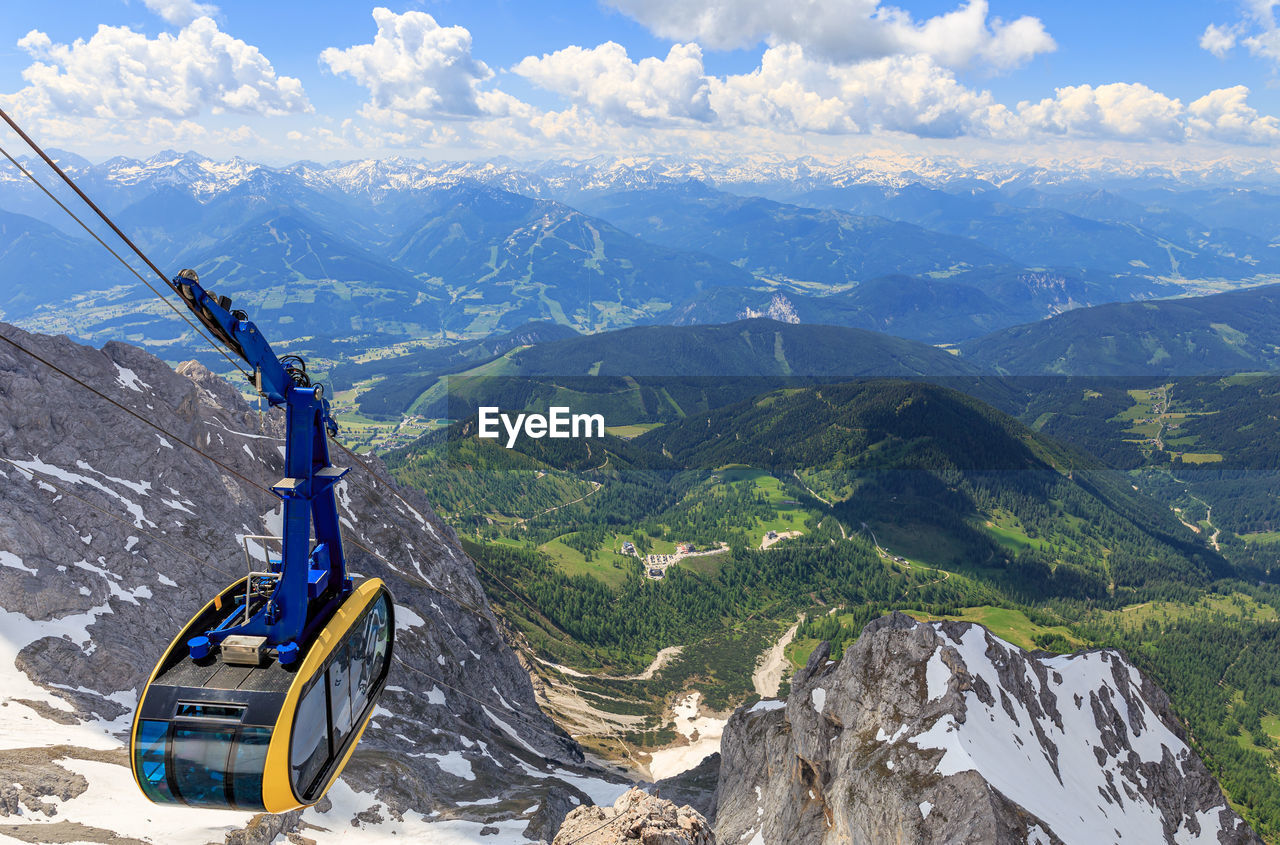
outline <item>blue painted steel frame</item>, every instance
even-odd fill
[[[264,636],[270,647],[302,642],[317,623],[321,623],[350,591],[333,486],[346,471],[331,466],[326,433],[336,434],[337,428],[321,386],[301,387],[293,379],[252,321],[237,319],[228,309],[229,301],[220,302],[194,279],[181,274],[173,280],[189,307],[216,334],[236,341],[245,360],[254,367],[259,389],[271,405],[286,407],[285,480],[272,489],[283,501],[282,561],[276,586],[269,601],[244,623],[207,632],[208,639],[215,644],[232,635]],[[310,544],[313,523],[317,545]],[[325,584],[318,592],[312,585]]]

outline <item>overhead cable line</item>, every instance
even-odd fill
[[[276,496],[271,489],[249,478],[220,460],[204,452],[196,446],[178,437],[167,429],[149,420],[140,414],[108,396],[82,380],[0,332],[0,340],[5,342],[94,394],[148,426],[175,439],[182,445],[208,459],[229,474],[269,495]]]
[[[269,495],[275,496],[273,491],[96,389],[87,383],[0,332],[0,339],[150,427],[177,440],[180,444],[206,458],[225,472]],[[183,320],[202,339],[207,342],[248,379],[251,375],[223,349],[201,332],[159,291],[36,178],[33,174],[0,146],[0,153]],[[62,169],[1,107],[0,116],[14,131],[72,190],[171,290],[178,291],[173,283],[157,266],[79,187]],[[554,626],[567,636],[566,632],[531,605],[508,584],[472,558],[474,565],[494,581],[500,584],[528,609]],[[489,618],[481,609],[436,587],[424,577],[420,580],[427,588],[479,616]],[[384,557],[358,541],[348,537],[352,544],[377,558],[394,571],[405,574]],[[415,667],[410,666],[397,658],[401,664],[478,703],[482,702]],[[351,450],[336,440],[340,447],[376,479],[372,469]],[[82,498],[63,490],[88,506],[116,519],[120,519]],[[187,556],[226,575],[226,571],[184,552]],[[393,495],[416,512],[398,492],[391,488]],[[175,548],[142,529],[137,529],[152,539]],[[569,687],[579,692],[570,682]]]
[[[205,336],[191,320],[189,316],[180,311],[177,307],[110,246],[89,226],[60,200],[25,167],[0,145],[0,153],[47,196],[65,212],[144,285],[158,297],[193,330],[195,334],[207,342],[233,366],[249,379],[250,374],[221,347]]]
[[[147,264],[166,285],[173,289],[173,283],[115,224],[74,182],[57,164],[1,107],[0,116],[23,140],[26,144],[42,158],[45,162],[111,229],[133,252]]]
[[[74,499],[105,516],[127,526],[132,531],[136,530],[148,539],[165,546],[171,550],[188,558],[203,566],[210,568],[229,578],[236,578],[234,574],[212,563],[197,557],[190,552],[146,530],[135,522],[131,523],[126,519],[105,509],[50,479],[57,478],[54,474],[34,468],[1,456],[0,460],[13,466],[20,472],[33,478],[38,472],[42,477],[40,483],[47,484],[61,494]]]
[[[245,483],[275,498],[276,494],[268,487],[252,479],[220,460],[98,390],[91,385],[0,332],[0,340],[10,345],[153,429],[175,440],[180,444],[208,460],[225,472]],[[480,608],[444,591],[423,578],[422,583],[433,591],[474,613],[488,618]],[[351,539],[352,544],[372,555],[397,572],[402,571],[381,555],[358,541]],[[482,568],[480,568],[505,587],[524,603],[529,606],[510,586]],[[369,465],[356,459],[371,477],[376,477]],[[407,506],[412,507],[393,488],[392,493]],[[344,445],[344,450],[353,455]]]
[[[214,464],[226,473],[274,498],[278,498],[270,488],[250,478],[194,445],[103,393],[79,378],[0,332],[0,340],[12,346],[160,433],[166,435]],[[424,577],[420,579],[406,576],[415,581],[419,581],[429,589],[474,613],[487,619],[488,615],[480,608],[437,587]],[[406,574],[379,553],[347,535],[345,539],[401,574]],[[358,461],[368,474],[377,479],[371,468],[362,461]],[[519,598],[511,587],[498,579],[494,578]],[[392,489],[393,494],[408,506],[407,502]],[[354,455],[344,445],[343,449]]]

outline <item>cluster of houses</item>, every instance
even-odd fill
[[[622,545],[622,554],[627,555],[633,555],[641,558],[649,578],[660,579],[665,576],[665,569],[669,566],[676,563],[684,556],[697,553],[695,545],[690,542],[684,542],[676,543],[674,552],[670,554],[656,554],[640,555],[633,542],[625,540]]]

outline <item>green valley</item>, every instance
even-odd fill
[[[1274,745],[1265,728],[1280,712],[1264,679],[1280,674],[1280,657],[1263,649],[1249,650],[1253,676],[1245,677],[1217,656],[1194,660],[1181,642],[1193,630],[1210,630],[1229,642],[1265,642],[1280,631],[1280,592],[1250,581],[1252,571],[1224,542],[1219,553],[1193,513],[1177,512],[1134,486],[1132,476],[953,389],[919,382],[875,379],[824,385],[797,382],[739,400],[587,441],[524,440],[512,450],[477,438],[465,419],[385,456],[398,478],[428,491],[464,537],[491,600],[545,682],[545,705],[557,712],[581,742],[603,756],[654,766],[684,743],[669,727],[671,707],[692,689],[708,714],[722,713],[756,695],[770,646],[802,617],[783,660],[798,667],[820,640],[830,641],[837,656],[869,620],[894,609],[922,618],[978,621],[1018,646],[1056,651],[1117,645],[1166,686],[1204,753],[1248,817],[1263,830],[1278,830],[1280,802],[1270,770]],[[1213,418],[1206,410],[1180,410],[1197,395],[1178,385],[1098,383],[1098,389],[1070,386],[1077,402],[1104,414],[1117,443],[1147,462],[1130,428],[1176,407],[1183,425]],[[1210,708],[1197,703],[1209,676],[1224,683]],[[1248,548],[1272,549],[1259,534]]]

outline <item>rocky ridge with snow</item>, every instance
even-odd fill
[[[0,771],[0,827],[25,841],[128,839],[171,843],[243,840],[250,814],[152,806],[141,797],[129,776],[125,742],[140,687],[171,638],[207,599],[245,571],[242,536],[269,533],[278,519],[274,497],[218,468],[182,443],[203,449],[251,481],[267,487],[283,474],[280,412],[261,416],[228,384],[194,363],[175,370],[135,347],[113,342],[98,350],[0,324],[2,333],[160,427],[153,429],[7,344],[0,342]],[[397,662],[369,729],[343,776],[322,805],[301,815],[309,838],[324,843],[355,825],[372,838],[450,833],[466,841],[490,826],[504,843],[551,838],[568,809],[590,801],[610,803],[625,789],[584,764],[579,747],[538,710],[528,675],[504,641],[469,560],[420,494],[394,484],[375,459],[356,460],[335,450],[334,463],[353,469],[337,490],[351,571],[385,579],[397,601]]]
[[[822,645],[795,677],[787,700],[764,700],[736,712],[725,729],[715,821],[717,840],[729,843],[943,842],[1084,845],[1102,842],[1256,844],[1262,842],[1228,804],[1201,760],[1191,750],[1163,692],[1113,649],[1058,656],[1025,652],[969,622],[922,623],[900,613],[871,622],[838,663]]]
[[[1006,188],[1070,186],[1088,182],[1150,184],[1168,187],[1237,186],[1274,186],[1280,183],[1280,170],[1272,160],[1216,159],[1147,163],[1104,157],[1066,160],[990,161],[881,152],[840,158],[758,156],[728,160],[694,156],[597,156],[581,159],[518,161],[504,156],[485,161],[435,161],[396,157],[318,163],[304,160],[278,168],[240,158],[218,161],[194,152],[165,151],[141,160],[119,156],[97,164],[70,153],[53,153],[75,179],[93,192],[100,188],[126,200],[163,188],[177,189],[204,204],[237,190],[250,195],[304,189],[341,200],[376,205],[392,199],[471,181],[533,197],[569,200],[581,196],[699,180],[731,192],[798,195],[807,191],[871,184],[893,191],[916,183],[934,188],[969,185]],[[17,171],[0,171],[0,183],[16,195],[36,192]]]

